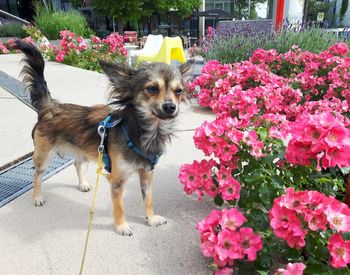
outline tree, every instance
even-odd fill
[[[312,21],[316,21],[318,13],[324,13],[326,18],[326,16],[331,5],[331,4],[326,2],[323,0],[308,0],[307,7],[307,16],[306,21],[308,22]]]
[[[146,0],[142,1],[138,0],[121,0],[117,1],[113,0],[92,0],[92,6],[95,11],[105,14],[108,16],[125,22],[130,21],[134,21],[139,19],[143,16],[150,16],[153,12],[164,13],[172,9],[177,9],[180,16],[184,17],[189,16],[193,11],[195,9],[199,8],[202,0],[174,0],[170,1],[166,0]]]
[[[245,0],[234,0],[233,3],[233,13],[232,11],[234,18],[241,20],[244,16],[245,19],[254,19],[255,16],[256,18],[256,13],[255,9],[258,3],[264,3],[267,1],[265,0],[253,0],[249,1]],[[250,1],[250,13],[248,16],[248,9],[249,11],[248,4]]]

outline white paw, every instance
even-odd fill
[[[88,192],[92,189],[91,185],[87,184],[80,184],[79,187],[80,191],[84,192]]]
[[[40,196],[41,197],[37,197],[33,199],[33,202],[34,206],[39,207],[44,205],[45,203],[44,199]]]
[[[126,236],[130,236],[134,234],[133,233],[131,227],[126,223],[124,223],[120,225],[115,225],[115,230],[118,234]]]
[[[163,224],[166,224],[167,222],[166,218],[163,217],[158,215],[153,215],[155,216],[147,217],[146,220],[148,224],[148,225],[153,226],[159,226]]]

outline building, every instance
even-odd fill
[[[145,17],[135,24],[123,24],[106,17],[96,15],[89,6],[90,0],[82,0],[83,8],[80,9],[88,20],[91,27],[96,30],[117,30],[120,32],[131,29],[138,30],[140,36],[146,35],[150,33],[162,33],[166,35],[180,35],[199,39],[204,36],[206,31],[209,26],[215,27],[218,21],[223,20],[243,20],[260,18],[273,20],[276,26],[280,25],[287,17],[290,22],[302,22],[306,1],[304,0],[267,0],[262,5],[254,6],[250,0],[245,1],[233,0],[202,0],[202,3],[198,11],[194,11],[192,15],[187,18],[181,18],[176,10],[171,10],[163,14],[155,13],[151,16]],[[32,20],[34,12],[33,7],[35,0],[0,0],[0,9],[27,20]],[[40,0],[45,4],[50,1],[56,10],[68,10],[72,8],[71,1],[65,0]],[[350,11],[348,11],[345,18],[350,20]],[[340,9],[337,4],[336,12]],[[340,0],[333,0],[338,3]]]

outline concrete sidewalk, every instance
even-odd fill
[[[132,176],[126,186],[125,199],[126,217],[134,231],[133,237],[124,237],[115,233],[112,225],[110,191],[108,181],[102,177],[97,199],[94,224],[90,239],[85,267],[85,274],[212,274],[208,268],[209,262],[201,254],[198,234],[195,228],[197,222],[207,215],[213,207],[212,203],[204,200],[200,202],[184,193],[177,177],[180,165],[202,157],[200,151],[195,149],[192,138],[194,131],[203,121],[213,119],[213,115],[194,104],[181,106],[183,111],[179,118],[178,133],[157,166],[154,184],[154,204],[155,212],[168,218],[168,224],[157,228],[148,227],[144,222],[144,214],[138,180],[137,176]],[[46,203],[44,207],[39,208],[32,206],[30,191],[0,209],[0,244],[1,274],[78,274],[84,245],[92,196],[92,192],[84,193],[79,191],[74,167],[69,167],[45,182],[43,188]],[[104,95],[107,90],[107,81],[104,75],[54,63],[47,63],[45,74],[52,96],[63,102],[70,102],[85,105],[90,105],[104,102]],[[36,113],[25,105],[15,99],[4,90],[0,90],[0,166],[32,150],[31,129],[36,120]],[[21,67],[18,63],[22,55],[0,55],[0,70],[17,78]],[[87,178],[94,185],[96,165],[92,164],[87,168]],[[8,127],[14,121],[21,121],[18,127]]]

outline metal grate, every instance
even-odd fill
[[[20,162],[1,172],[0,173],[0,208],[6,204],[27,191],[33,187],[34,165],[32,158],[32,156]],[[51,160],[50,165],[49,165],[43,178],[45,180],[50,177],[72,164],[74,160],[61,157],[57,155]]]
[[[33,187],[34,166],[32,157],[31,157],[19,162],[0,172],[0,207],[1,207],[27,191]],[[24,90],[23,83],[1,71],[0,72],[0,87],[1,87],[16,97],[26,105],[35,110],[35,109],[31,104],[29,94]],[[57,155],[55,155],[47,169],[43,179],[44,180],[52,176],[73,163],[74,159],[63,158]]]
[[[29,94],[26,92],[24,86],[22,82],[12,77],[1,71],[0,72],[0,87],[1,87],[16,97],[25,104],[31,108],[35,110],[35,108],[31,105],[30,98]]]

